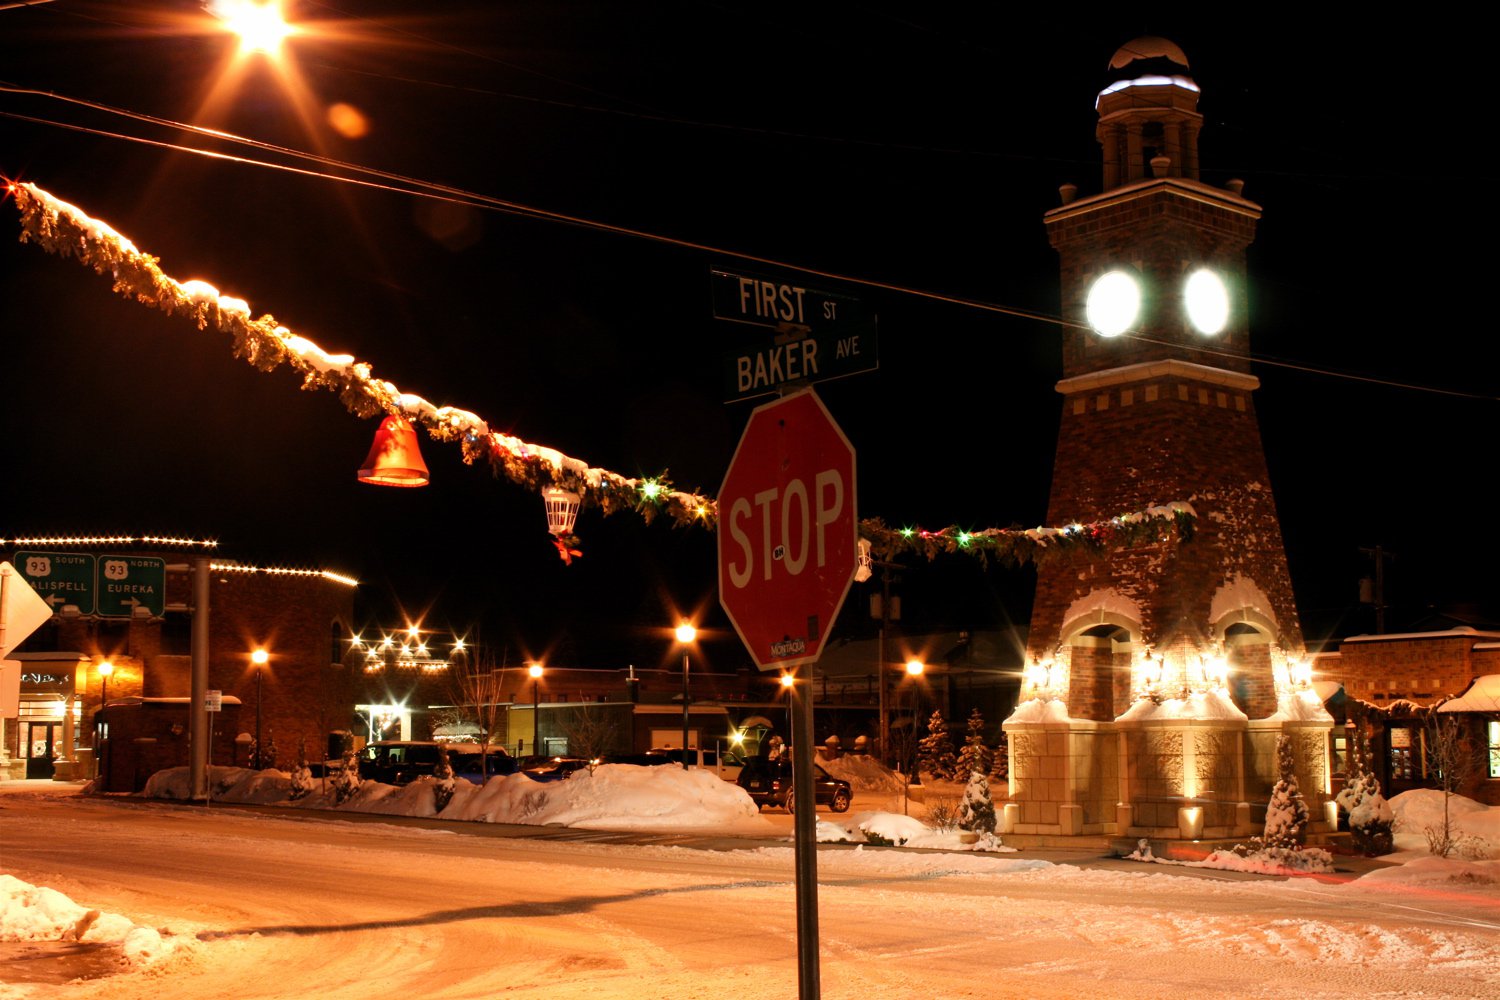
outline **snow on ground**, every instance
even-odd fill
[[[964,843],[962,830],[934,830],[914,816],[876,811],[820,818],[816,826],[818,842],[866,844],[959,851],[1014,852],[1014,848],[1003,846],[997,836],[981,835],[972,842]]]
[[[566,780],[538,782],[522,774],[492,777],[483,787],[459,780],[452,799],[439,815],[434,796],[435,778],[421,778],[401,788],[366,780],[346,802],[336,803],[331,780],[297,801],[290,798],[290,776],[281,771],[218,767],[211,769],[212,797],[216,801],[275,805],[463,821],[563,826],[587,829],[630,830],[668,828],[684,831],[711,831],[727,834],[764,835],[772,829],[743,790],[704,770],[603,764],[592,772],[578,771]],[[190,770],[176,768],[154,773],[141,794],[147,798],[190,799]]]
[[[150,966],[168,957],[184,944],[181,939],[163,937],[157,930],[135,924],[126,917],[85,907],[51,888],[35,886],[7,874],[0,874],[0,941],[71,941],[118,946],[124,964],[135,967]]]

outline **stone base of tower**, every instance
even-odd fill
[[[1337,815],[1331,799],[1328,735],[1332,722],[1181,720],[1100,722],[1070,719],[1063,721],[1004,723],[1009,745],[1009,799],[1000,818],[1000,833],[1013,835],[1134,837],[1158,840],[1197,840],[1250,837],[1261,833],[1267,803],[1276,780],[1276,742],[1283,732],[1293,738],[1298,784],[1310,812],[1310,834],[1336,831]]]

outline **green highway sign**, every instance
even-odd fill
[[[101,555],[98,559],[98,615],[110,617],[131,617],[139,607],[147,609],[153,618],[164,615],[166,563],[164,559],[124,555]]]
[[[80,614],[89,615],[95,613],[95,559],[93,555],[74,553],[18,551],[15,555],[14,564],[19,573],[56,615],[69,605],[77,606]]]

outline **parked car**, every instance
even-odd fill
[[[764,757],[749,758],[740,773],[736,783],[747,792],[758,807],[779,806],[794,812],[793,777],[792,762],[787,755],[774,760]],[[815,804],[828,806],[831,811],[841,813],[848,810],[852,802],[852,789],[848,781],[832,777],[819,765],[813,764]]]
[[[516,759],[501,747],[492,745],[484,753],[478,744],[464,743],[449,743],[448,747],[450,762],[456,776],[475,784],[483,785],[490,776],[515,774],[518,768]]]
[[[686,754],[689,766],[713,771],[718,777],[731,782],[736,782],[746,762],[738,754],[732,751],[719,751],[711,749],[689,748]],[[656,748],[646,752],[647,756],[661,758],[680,765],[685,754],[681,748]]]
[[[589,766],[591,762],[587,759],[561,756],[545,757],[533,757],[522,759],[523,766],[518,772],[535,781],[546,782],[568,779],[575,772]]]
[[[395,785],[405,785],[419,777],[432,775],[439,760],[439,743],[432,741],[383,741],[367,745],[358,755],[360,778]],[[447,744],[450,763],[456,775],[477,784],[483,783],[480,773],[480,747],[472,744]],[[485,764],[486,775],[514,773],[515,761],[501,748],[491,746]]]

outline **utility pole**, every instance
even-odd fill
[[[1384,568],[1386,560],[1395,558],[1395,554],[1387,551],[1380,544],[1373,547],[1361,547],[1359,551],[1372,559],[1374,563],[1374,578],[1366,577],[1360,580],[1360,603],[1373,605],[1375,612],[1377,634],[1384,634],[1386,630],[1385,615],[1387,608],[1385,600]]]
[[[890,735],[888,715],[888,688],[886,642],[890,621],[899,619],[899,612],[892,614],[890,586],[894,579],[893,571],[902,569],[901,564],[872,560],[871,564],[881,570],[880,624],[876,666],[878,698],[878,716],[877,735],[880,762],[888,767],[892,764],[889,751]]]

